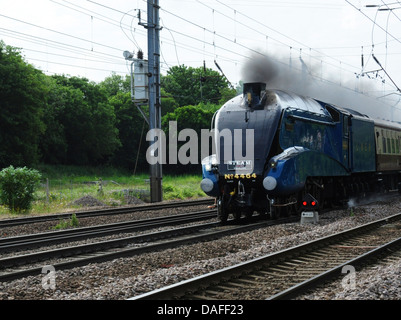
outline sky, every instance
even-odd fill
[[[279,76],[282,81],[269,83],[277,89],[288,89],[332,103],[354,108],[371,116],[401,121],[401,96],[397,90],[401,84],[401,1],[387,0],[230,0],[160,0],[161,50],[161,72],[165,75],[170,67],[180,65],[195,67],[205,66],[219,72],[216,62],[229,80],[236,87],[240,81],[271,81],[263,78],[267,74],[266,69],[274,65],[280,69]],[[8,45],[19,48],[27,61],[48,75],[61,74],[85,77],[98,83],[113,73],[124,76],[129,74],[129,65],[122,55],[125,49],[135,53],[141,50],[147,55],[147,30],[138,22],[146,23],[147,13],[147,0],[0,0],[0,38]],[[305,80],[291,81],[293,74],[306,74]],[[349,93],[354,97],[343,101]]]

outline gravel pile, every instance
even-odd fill
[[[87,195],[78,199],[73,202],[73,205],[76,205],[86,207],[94,207],[105,206],[105,204],[99,200],[91,196]]]
[[[54,289],[43,283],[47,278],[42,274],[0,284],[0,299],[82,299],[124,299],[193,277],[236,264],[347,229],[400,212],[401,206],[401,199],[397,198],[346,210],[337,210],[321,216],[318,225],[302,225],[298,223],[268,227],[211,241],[164,250],[160,252],[147,253],[128,258],[123,258],[64,271],[56,271],[55,276]],[[401,299],[400,285],[400,268],[401,260],[397,260],[387,265],[382,265],[357,272],[356,278],[357,282],[356,289],[347,292],[338,282],[329,284],[324,288],[315,290],[299,299]]]

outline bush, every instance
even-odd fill
[[[34,193],[39,184],[41,177],[39,171],[33,169],[29,169],[25,167],[21,168],[15,168],[11,166],[0,171],[0,204],[6,205],[11,211],[20,212],[29,210],[34,199]]]

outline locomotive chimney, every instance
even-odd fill
[[[252,83],[244,83],[243,88],[243,97],[245,102],[248,106],[249,107],[254,108],[260,105],[262,99],[266,89],[266,84],[264,83],[259,82],[256,82]]]

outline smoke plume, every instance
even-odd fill
[[[286,91],[290,91],[342,107],[352,109],[373,118],[377,118],[397,121],[401,121],[401,117],[399,113],[398,109],[392,107],[393,104],[386,103],[384,99],[380,99],[376,96],[367,95],[368,92],[380,92],[373,81],[362,78],[357,79],[355,75],[347,76],[345,70],[343,73],[338,68],[333,71],[327,71],[322,69],[323,65],[306,61],[301,57],[291,57],[283,58],[276,55],[252,53],[244,65],[242,71],[242,80],[244,83],[249,82],[262,82],[266,83],[268,89],[277,89]]]

